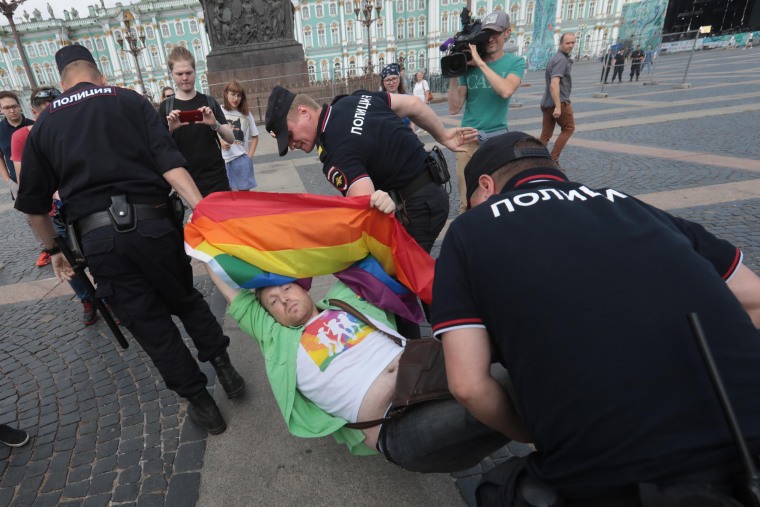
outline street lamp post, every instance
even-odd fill
[[[138,57],[142,50],[145,49],[145,34],[141,27],[138,28],[137,35],[133,35],[131,30],[135,20],[133,14],[127,9],[122,12],[122,20],[126,34],[124,37],[120,36],[117,41],[121,49],[127,51],[133,55],[136,64],[136,68],[138,76],[138,80],[143,94],[146,98],[150,99],[150,94],[145,87],[139,62]]]
[[[382,0],[354,0],[354,11],[357,21],[361,23],[366,27],[367,35],[367,44],[368,48],[367,61],[365,69],[365,74],[372,74],[373,70],[371,56],[371,44],[370,27],[380,16],[380,12],[382,8]],[[374,18],[372,17],[373,13],[373,9],[376,13]]]
[[[25,2],[27,0],[12,0],[8,1],[4,0],[0,0],[0,9],[7,18],[13,34],[29,83],[31,88],[35,88],[37,85],[28,60],[24,50],[23,49],[16,25],[13,19],[13,15],[18,6]]]
[[[578,28],[579,28],[580,34],[580,40],[576,41],[576,45],[578,46],[578,61],[582,60],[581,59],[585,37],[585,31],[587,27],[585,24],[581,24]]]

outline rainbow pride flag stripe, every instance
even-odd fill
[[[195,208],[192,219],[185,228],[185,247],[188,254],[208,264],[231,287],[248,289],[285,283],[296,279],[337,273],[371,254],[387,274],[395,277],[424,301],[431,302],[434,261],[408,234],[401,224],[393,217],[369,208],[369,195],[351,198],[305,194],[289,194],[262,192],[220,192],[209,195]]]

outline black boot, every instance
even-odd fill
[[[208,391],[205,388],[195,395],[187,397],[189,403],[188,410],[188,414],[191,420],[198,426],[202,428],[212,435],[220,434],[226,430],[226,424],[218,407]]]
[[[231,363],[228,353],[226,351],[210,361],[217,374],[218,379],[229,399],[237,397],[241,395],[245,392],[245,384],[244,380],[239,374]]]

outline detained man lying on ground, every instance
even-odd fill
[[[213,280],[230,303],[229,314],[260,344],[272,389],[290,432],[299,437],[319,437],[331,434],[358,456],[381,452],[388,460],[408,470],[422,472],[450,472],[468,468],[507,443],[509,439],[481,423],[452,398],[424,402],[408,408],[398,417],[385,418],[395,391],[399,362],[407,341],[395,331],[394,307],[407,316],[415,313],[392,302],[394,291],[364,282],[352,272],[351,263],[370,254],[389,272],[399,277],[424,300],[428,300],[434,261],[410,238],[395,219],[369,207],[387,211],[391,200],[381,190],[374,195],[348,199],[331,197],[261,193],[242,197],[235,193],[216,193],[199,204],[186,231],[187,252],[210,263]],[[307,292],[310,282],[294,279],[323,274],[332,268],[340,279],[321,302],[315,303]],[[367,421],[378,422],[369,428],[356,429],[346,426]],[[275,274],[269,270],[281,262],[288,265]],[[273,224],[279,232],[275,239],[271,233]],[[386,292],[379,300],[376,292]]]

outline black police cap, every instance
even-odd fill
[[[84,60],[95,64],[95,61],[90,51],[86,47],[79,45],[68,45],[70,46],[65,46],[56,52],[55,57],[59,73],[70,63],[80,60]]]
[[[269,97],[265,119],[265,128],[270,134],[277,139],[279,155],[283,156],[287,153],[288,149],[289,138],[287,124],[287,116],[296,95],[284,88],[278,85],[272,91]]]
[[[466,198],[468,203],[479,184],[478,180],[481,175],[490,175],[511,162],[526,158],[551,158],[550,152],[545,148],[535,148],[515,149],[515,144],[522,139],[532,139],[541,142],[534,137],[526,133],[514,131],[492,137],[480,146],[464,169],[466,185]]]

